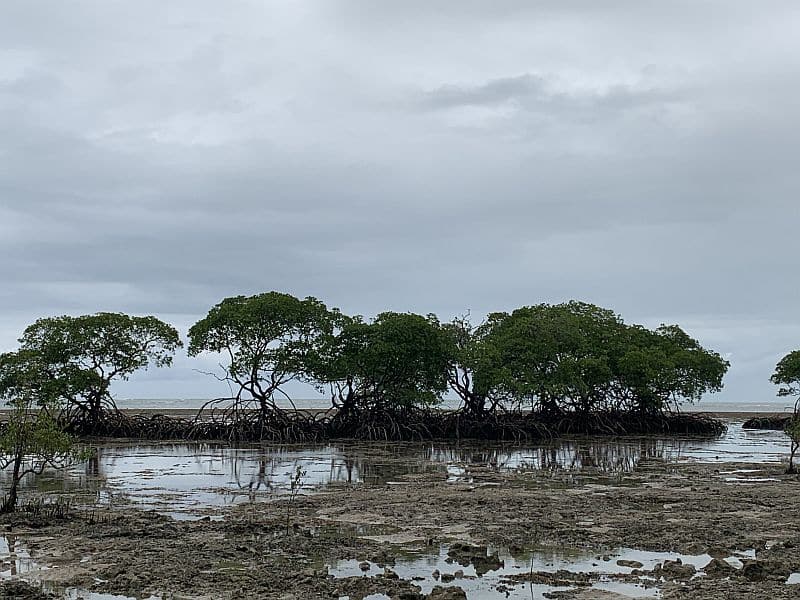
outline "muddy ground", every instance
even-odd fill
[[[657,579],[662,599],[800,598],[800,586],[785,583],[790,574],[800,571],[800,478],[784,475],[782,465],[713,465],[643,461],[632,474],[606,479],[583,477],[565,479],[534,473],[505,473],[489,468],[473,469],[467,481],[447,482],[441,473],[414,474],[385,485],[332,486],[296,499],[290,507],[287,498],[220,509],[213,515],[224,520],[176,521],[155,513],[128,509],[120,511],[74,510],[69,518],[56,520],[19,515],[0,519],[8,542],[29,551],[31,559],[54,568],[29,574],[27,578],[57,591],[69,586],[137,597],[155,593],[168,598],[348,598],[358,600],[374,592],[404,600],[423,598],[415,581],[399,579],[391,567],[412,552],[437,552],[442,543],[462,548],[463,555],[453,562],[453,574],[460,570],[459,562],[492,569],[491,546],[524,557],[528,549],[585,550],[602,562],[604,554],[622,548],[710,555],[718,559],[698,578],[692,567],[668,563],[653,570],[638,570],[617,579],[639,582],[642,575]],[[533,571],[517,575],[502,584],[520,591],[530,582],[563,584],[571,589],[553,592],[544,597],[608,600],[629,597],[590,588],[597,575],[570,572],[548,573]],[[369,561],[386,569],[380,576],[332,578],[326,566],[338,559]],[[735,569],[721,559],[743,550],[756,550]],[[455,587],[432,592],[428,598],[464,598]],[[0,597],[29,597],[19,583]]]

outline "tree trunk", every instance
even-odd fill
[[[473,418],[478,419],[484,416],[486,412],[486,400],[485,396],[468,390],[464,395],[465,407],[468,416]]]
[[[560,410],[557,403],[556,399],[552,398],[544,397],[540,397],[540,404],[541,410],[544,415],[548,417],[554,417],[560,414]]]
[[[22,453],[19,452],[15,455],[13,472],[10,487],[8,494],[4,499],[2,506],[0,508],[0,514],[5,514],[15,512],[18,496],[18,486],[20,478],[20,471],[23,459],[24,458]]]
[[[102,396],[98,393],[89,399],[89,424],[90,432],[95,433],[98,426],[101,420],[102,414],[102,405],[101,407]]]

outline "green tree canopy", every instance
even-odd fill
[[[723,378],[730,364],[718,354],[703,347],[677,325],[663,325],[653,331],[637,326],[627,326],[620,345],[620,357],[616,367],[621,399],[630,400],[635,408],[646,411],[657,410],[687,402],[697,402],[706,394],[720,391],[723,386]]]
[[[438,402],[447,387],[447,367],[449,356],[448,340],[434,317],[406,313],[384,312],[368,324],[359,319],[350,319],[337,335],[328,338],[326,350],[314,370],[314,377],[319,387],[330,386],[335,403],[343,414],[353,411],[373,408],[388,409],[432,405]]]
[[[497,385],[518,402],[530,403],[549,412],[571,407],[586,412],[606,398],[612,375],[611,353],[612,344],[622,324],[620,319],[611,311],[580,302],[572,302],[558,305],[541,304],[517,309],[510,314],[498,313],[491,314],[483,327],[488,331],[484,334],[496,351],[498,369],[494,371]]]
[[[114,380],[127,379],[135,372],[152,366],[163,367],[171,365],[173,352],[182,345],[177,330],[153,316],[138,317],[117,313],[98,313],[79,317],[65,316],[39,319],[24,331],[19,352],[8,356],[0,366],[0,397],[31,397],[40,404],[61,401],[80,418],[96,424],[102,417],[103,409],[115,407],[109,390]]]
[[[493,343],[497,339],[487,335],[491,330],[491,326],[474,326],[466,315],[454,319],[448,323],[444,323],[441,327],[448,344],[448,356],[447,379],[450,389],[461,399],[464,412],[473,417],[479,417],[487,412],[493,411],[507,396],[502,388],[504,374],[498,349]]]
[[[800,349],[789,353],[782,358],[777,364],[774,372],[770,379],[772,383],[781,386],[778,391],[778,396],[800,396]]]
[[[207,316],[192,326],[189,332],[189,354],[195,356],[203,352],[221,353],[226,361],[223,366],[225,379],[233,386],[236,400],[246,402],[255,401],[263,413],[276,410],[275,395],[280,394],[289,397],[283,387],[290,381],[303,377],[319,352],[322,335],[331,335],[335,327],[343,318],[337,309],[329,310],[324,304],[311,296],[302,300],[288,294],[269,292],[248,297],[240,296],[225,299],[211,309]]]
[[[790,437],[790,453],[789,464],[787,473],[796,473],[794,461],[797,452],[800,447],[800,349],[786,354],[777,364],[774,372],[770,379],[772,383],[779,385],[778,396],[797,396],[792,416],[785,426],[785,433]]]
[[[484,342],[494,356],[487,373],[494,386],[519,403],[526,403],[547,411],[573,410],[584,413],[600,409],[631,409],[659,411],[684,401],[696,401],[706,393],[721,390],[723,377],[729,365],[717,354],[707,350],[677,326],[663,326],[654,331],[638,326],[627,325],[612,311],[585,303],[574,301],[556,305],[542,304],[518,309],[509,314],[493,313],[482,327]]]

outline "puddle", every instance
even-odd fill
[[[668,552],[655,552],[624,548],[609,552],[591,552],[580,549],[541,549],[513,555],[504,549],[488,548],[484,558],[459,554],[456,546],[442,545],[438,553],[412,552],[397,557],[393,567],[354,560],[340,560],[329,565],[328,573],[336,578],[353,577],[380,577],[390,569],[402,579],[410,581],[419,586],[424,594],[430,593],[434,586],[460,586],[470,600],[489,600],[504,598],[530,598],[532,593],[537,595],[586,587],[638,598],[659,596],[656,578],[646,572],[652,571],[666,562],[679,560],[685,565],[692,565],[701,576],[702,570],[713,560],[709,554],[692,555]],[[755,551],[749,550],[728,558],[732,564],[752,555]],[[534,575],[533,581],[541,580],[544,574],[553,575],[551,583],[531,583],[530,573]]]
[[[170,596],[157,596],[153,595],[140,599],[128,596],[102,593],[91,592],[83,589],[75,588],[69,588],[63,591],[63,596],[64,600],[163,600],[163,598],[167,598]]]
[[[41,565],[32,559],[26,549],[22,546],[14,535],[8,534],[0,537],[0,579],[15,578],[26,575],[37,573],[48,569],[48,567]]]
[[[618,549],[612,552],[590,552],[584,549],[540,548],[533,551],[513,554],[504,549],[486,548],[486,558],[460,554],[456,546],[442,545],[438,553],[412,552],[397,557],[393,567],[354,560],[341,560],[328,565],[329,574],[336,578],[353,577],[380,577],[390,570],[402,579],[412,581],[426,595],[437,585],[446,587],[459,586],[466,592],[469,600],[499,600],[503,598],[544,598],[555,592],[589,588],[635,598],[659,598],[660,573],[651,571],[664,566],[665,561],[679,561],[684,565],[691,565],[697,572],[687,578],[704,576],[703,570],[713,560],[709,554],[694,555],[669,552],[656,552],[625,548]],[[736,551],[724,560],[736,568],[741,568],[743,558],[755,558],[755,550]],[[791,575],[787,583],[800,584],[800,573]],[[550,583],[540,582],[552,575]]]
[[[766,477],[725,477],[724,480],[729,483],[746,484],[751,484],[773,482],[780,482],[780,479],[776,478]]]
[[[413,475],[434,473],[453,483],[473,483],[478,475],[482,485],[497,485],[491,481],[491,472],[522,471],[553,478],[554,483],[573,485],[592,477],[592,482],[621,484],[620,477],[650,460],[679,461],[776,463],[785,458],[788,447],[786,435],[778,431],[743,430],[740,422],[734,422],[725,435],[718,439],[634,437],[628,438],[574,438],[537,446],[490,444],[406,443],[384,444],[342,443],[313,446],[268,446],[232,447],[221,444],[193,443],[110,444],[98,447],[96,456],[86,464],[63,472],[47,472],[36,479],[28,478],[21,483],[27,492],[77,494],[84,504],[115,508],[130,506],[152,509],[179,519],[209,517],[216,507],[252,501],[266,501],[288,492],[291,476],[298,466],[305,471],[301,493],[312,493],[324,486],[373,484],[388,485],[414,485]],[[754,469],[725,472],[731,484],[772,482],[771,478],[759,477]],[[0,486],[9,475],[0,471]]]

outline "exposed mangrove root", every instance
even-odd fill
[[[553,437],[553,431],[533,413],[526,413],[490,412],[480,416],[457,411],[450,413],[441,413],[439,418],[442,422],[441,433],[444,438],[493,440],[502,441],[530,441],[547,440]]]
[[[772,415],[774,416],[756,417],[749,419],[743,423],[743,428],[747,429],[772,430],[781,431],[785,430],[787,425],[793,418],[789,415]]]
[[[206,403],[192,422],[186,437],[193,440],[210,439],[232,442],[266,441],[288,443],[311,442],[325,438],[324,418],[318,419],[315,414],[298,411],[283,410],[271,405],[258,406],[252,401],[242,401],[236,398],[219,398]]]
[[[696,435],[717,436],[726,432],[726,427],[722,421],[703,414],[671,413],[631,411],[608,411],[587,414],[567,413],[556,416],[541,416],[542,422],[550,427],[553,435],[577,434],[588,435],[609,435],[613,436],[654,434],[677,435]]]
[[[189,439],[188,435],[192,421],[186,419],[155,414],[151,415],[129,415],[115,409],[104,413],[99,420],[88,421],[66,422],[64,429],[73,435],[84,436],[118,438],[133,438],[155,440]]]
[[[431,410],[416,408],[406,408],[397,410],[382,409],[366,411],[355,410],[339,412],[325,422],[327,438],[348,438],[373,441],[408,441],[433,439],[443,437],[441,434],[440,421]]]
[[[726,426],[719,420],[703,414],[626,412],[566,413],[511,412],[497,411],[478,416],[461,411],[442,411],[418,408],[359,410],[319,413],[275,409],[266,411],[250,408],[234,407],[219,401],[204,407],[193,420],[159,415],[127,415],[117,410],[103,414],[103,418],[90,424],[84,421],[68,424],[67,428],[72,433],[83,436],[164,440],[197,440],[235,442],[308,443],[331,439],[349,439],[379,441],[419,441],[437,439],[470,439],[490,441],[546,441],[563,435],[589,435],[612,436],[639,435],[683,435],[718,436],[725,432]]]

